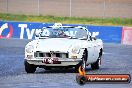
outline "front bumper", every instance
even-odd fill
[[[45,60],[41,59],[35,59],[37,58],[32,59],[29,59],[25,58],[26,61],[30,64],[38,65],[47,66],[74,66],[78,64],[81,60],[81,58],[74,59],[68,58],[64,59],[66,60],[61,59],[57,60],[62,63],[58,64],[47,64],[43,62]]]

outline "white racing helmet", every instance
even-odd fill
[[[62,25],[61,23],[56,23],[53,25],[53,29],[58,29],[63,26]]]

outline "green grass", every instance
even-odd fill
[[[0,20],[9,21],[17,21],[32,22],[45,22],[49,23],[58,22],[62,23],[75,24],[83,24],[98,25],[105,25],[120,26],[132,26],[132,18],[103,18],[105,19],[101,18],[97,18],[81,17],[67,17],[51,16],[41,16],[43,15],[38,16],[26,15],[22,15],[8,14],[0,13]]]

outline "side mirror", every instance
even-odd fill
[[[35,39],[39,39],[40,35],[40,32],[42,31],[36,31],[35,34]]]
[[[92,36],[92,39],[96,40],[96,36],[100,35],[99,34],[99,32],[93,32],[91,38]]]

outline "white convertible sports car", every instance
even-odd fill
[[[102,56],[103,48],[103,43],[101,39],[96,39],[94,35],[90,35],[92,34],[84,27],[80,26],[75,27],[71,26],[62,26],[62,24],[60,23],[55,23],[53,26],[45,27],[40,31],[36,31],[36,39],[28,43],[25,47],[25,61],[24,59],[25,71],[28,73],[33,73],[35,72],[37,67],[44,68],[45,70],[49,70],[53,68],[62,68],[75,67],[75,71],[78,71],[79,66],[82,66],[85,70],[86,66],[91,65],[91,68],[94,69],[99,69],[100,64]]]

